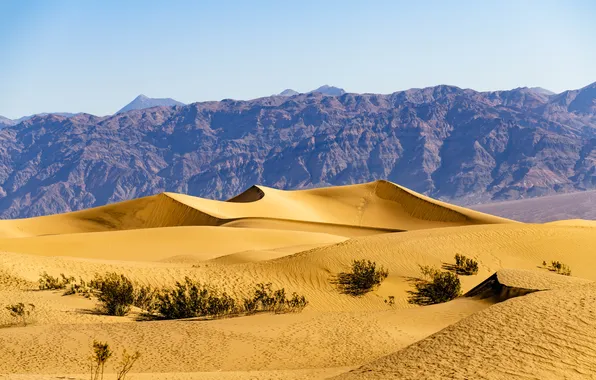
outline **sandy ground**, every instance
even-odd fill
[[[0,307],[19,302],[35,304],[29,325],[21,326],[1,307],[0,316],[0,378],[29,379],[86,378],[93,339],[108,341],[118,355],[125,348],[142,352],[130,379],[322,379],[337,376],[349,378],[526,378],[521,364],[526,361],[536,370],[543,361],[545,378],[572,376],[571,351],[578,351],[578,373],[583,374],[595,368],[596,358],[589,349],[595,320],[590,307],[576,311],[572,305],[594,303],[592,281],[596,280],[596,225],[579,220],[537,225],[524,224],[435,201],[382,180],[368,184],[288,192],[255,186],[227,203],[168,193],[78,212],[30,219],[0,221]],[[75,295],[63,296],[61,291],[36,291],[36,282],[43,271],[90,279],[96,274],[114,271],[128,276],[137,283],[159,286],[170,285],[186,276],[215,285],[236,296],[245,296],[255,283],[266,282],[306,296],[310,304],[301,313],[267,314],[212,320],[140,321],[139,309],[124,318],[98,314],[96,301]],[[456,252],[477,259],[480,267],[478,275],[461,277],[464,293],[480,285],[484,295],[460,298],[443,304],[421,307],[406,303],[412,277],[420,276],[419,265],[452,265]],[[331,282],[336,274],[348,269],[353,259],[370,259],[387,268],[390,275],[378,289],[359,298],[341,294]],[[542,261],[559,260],[571,266],[573,278],[553,274],[541,267]],[[567,332],[573,337],[585,336],[585,340],[551,346]],[[113,378],[117,358],[107,366],[106,379]],[[493,364],[485,373],[479,363],[489,357]],[[474,355],[473,366],[465,366],[466,351]],[[536,340],[524,347],[524,337],[537,335]],[[546,351],[534,356],[527,354],[544,345]],[[505,297],[492,296],[496,284]],[[385,302],[391,295],[396,299],[392,307]],[[556,325],[543,319],[556,315]],[[550,337],[549,328],[558,330]],[[498,360],[508,361],[499,368]],[[560,357],[568,361],[556,364]]]
[[[475,210],[521,221],[531,223],[540,223],[559,220],[572,219],[577,219],[592,220],[596,219],[596,191],[581,192],[548,196],[488,204],[470,206]]]

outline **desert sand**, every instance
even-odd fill
[[[384,180],[366,184],[295,191],[284,191],[255,186],[226,202],[168,193],[65,214],[0,222],[0,378],[23,379],[87,378],[92,340],[108,341],[115,352],[139,350],[142,355],[128,379],[220,379],[493,378],[590,378],[596,370],[596,356],[592,347],[596,341],[596,270],[596,225],[591,221],[573,220],[542,224],[526,224],[439,202]],[[37,291],[37,282],[42,272],[86,279],[107,271],[121,273],[140,284],[166,287],[187,277],[215,285],[234,296],[245,296],[255,283],[266,282],[306,296],[310,304],[300,313],[264,314],[209,320],[141,320],[138,308],[123,318],[98,314],[96,300],[76,295],[64,296],[62,291]],[[478,274],[460,277],[465,295],[445,303],[428,306],[410,305],[407,300],[412,278],[420,275],[419,265],[443,266],[451,263],[458,252],[479,261]],[[341,294],[331,280],[335,274],[347,270],[354,259],[369,259],[386,268],[390,275],[376,290],[359,297]],[[30,325],[19,326],[3,307],[18,302],[35,304]],[[572,276],[562,276],[541,268],[542,261],[560,260],[572,268]],[[106,379],[115,378],[113,361],[107,368]],[[385,302],[391,295],[396,301],[392,307]]]

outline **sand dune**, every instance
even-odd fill
[[[497,304],[472,315],[432,336],[393,354],[375,361],[349,373],[336,377],[336,379],[377,379],[396,378],[405,379],[438,378],[467,379],[471,378],[494,379],[525,379],[529,378],[550,379],[572,378],[577,379],[592,379],[596,370],[596,358],[593,347],[596,343],[596,302],[596,284],[588,284],[556,290],[538,292]]]
[[[150,261],[173,260],[177,257],[201,261],[208,260],[221,256],[248,250],[265,250],[285,248],[285,254],[301,251],[304,245],[316,246],[332,244],[346,240],[346,238],[322,233],[258,229],[252,228],[229,228],[206,226],[183,226],[181,227],[167,227],[88,233],[76,233],[15,238],[0,238],[0,250],[48,256],[66,256],[110,260]]]
[[[27,219],[0,221],[0,233],[6,237],[33,236],[179,226],[216,226],[243,220],[269,221],[267,228],[275,229],[275,220],[295,222],[290,228],[286,227],[281,229],[312,230],[300,225],[321,224],[377,229],[381,232],[474,224],[503,223],[511,221],[436,201],[386,181],[377,181],[372,183],[331,188],[294,191],[284,191],[263,187],[249,189],[246,194],[225,202],[204,199],[181,194],[167,193],[76,212]],[[259,198],[249,196],[258,190],[264,195]],[[250,228],[250,221],[241,226]],[[240,203],[237,199],[246,200]]]
[[[486,318],[488,326],[497,326],[492,336],[504,335],[508,342],[517,342],[515,332],[497,323],[499,309],[508,317],[525,309],[500,309],[510,304],[530,308],[532,318],[548,317],[552,311],[534,298],[568,289],[589,295],[590,281],[596,281],[595,265],[596,225],[581,220],[536,225],[523,224],[435,201],[383,180],[367,184],[296,191],[283,191],[257,186],[225,202],[168,193],[72,213],[27,219],[0,221],[0,306],[20,302],[36,304],[33,324],[18,328],[8,313],[0,311],[0,373],[19,373],[22,379],[67,375],[83,379],[92,339],[108,340],[116,350],[138,348],[144,356],[135,368],[139,378],[283,379],[288,378],[326,378],[354,369],[349,378],[394,374],[393,361],[407,362],[399,376],[441,377],[453,365],[462,365],[456,352],[443,364],[417,373],[417,356],[426,364],[448,348],[449,336],[439,346],[426,341],[464,325],[475,338],[485,331],[478,321]],[[38,277],[43,271],[90,279],[97,273],[112,272],[123,273],[137,283],[163,287],[188,277],[217,286],[235,296],[246,296],[256,283],[266,282],[306,296],[310,304],[301,314],[270,314],[206,321],[137,321],[138,309],[126,317],[110,317],[95,313],[96,301],[76,296],[63,296],[60,291],[34,291]],[[478,260],[479,274],[461,277],[463,291],[469,295],[444,304],[423,307],[407,304],[412,278],[420,275],[419,265],[452,265],[456,252]],[[340,272],[348,269],[353,259],[369,259],[388,269],[389,277],[374,291],[358,298],[340,293],[331,280]],[[561,260],[572,268],[573,277],[558,276],[541,267],[542,261]],[[469,343],[471,352],[487,355],[484,341],[474,338]],[[543,334],[542,326],[527,324],[528,333]],[[518,374],[518,364],[511,362],[508,368]],[[395,297],[394,307],[385,303],[389,296]],[[453,372],[465,377],[468,372]]]

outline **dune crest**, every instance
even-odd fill
[[[377,181],[365,184],[292,191],[278,190],[261,186],[255,186],[225,202],[166,192],[161,194],[70,213],[23,219],[0,221],[0,234],[6,237],[52,235],[58,234],[183,226],[237,226],[241,221],[243,227],[266,224],[271,229],[275,228],[313,231],[313,225],[330,225],[326,232],[331,233],[333,226],[341,226],[339,235],[352,236],[354,228],[370,229],[371,233],[478,224],[511,223],[512,221],[440,202],[416,193],[386,181]]]

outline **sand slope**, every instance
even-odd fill
[[[596,371],[596,356],[593,348],[596,343],[596,284],[590,284],[555,290],[538,292],[506,301],[479,312],[436,334],[393,354],[368,364],[336,379],[384,379],[389,378],[412,379],[437,379],[441,378],[462,379],[525,379],[529,378],[546,379],[592,379]]]
[[[312,224],[329,225],[324,232],[331,233],[333,226],[346,227],[363,227],[377,233],[381,232],[474,224],[503,223],[511,221],[436,201],[386,181],[377,181],[367,184],[298,191],[282,191],[264,187],[252,188],[235,199],[225,202],[204,199],[181,194],[167,193],[76,212],[20,220],[0,221],[0,234],[7,237],[32,236],[178,226],[216,226],[246,220],[269,221],[267,228],[275,228],[275,221],[295,223],[290,228],[281,226],[285,229],[303,230]],[[340,235],[345,235],[346,231],[340,231]],[[251,226],[248,221],[243,227]],[[253,198],[255,192],[260,195]]]
[[[226,202],[167,193],[73,213],[28,219],[0,221],[0,306],[21,302],[36,304],[33,323],[26,327],[15,326],[13,318],[0,307],[0,373],[20,373],[21,379],[70,374],[83,379],[92,339],[108,340],[118,352],[124,347],[140,350],[144,358],[134,367],[140,378],[284,379],[330,377],[370,362],[371,376],[393,374],[391,364],[375,364],[378,358],[408,351],[431,335],[438,336],[474,318],[486,319],[496,335],[511,336],[507,341],[517,342],[512,332],[496,323],[502,306],[563,289],[590,293],[588,282],[596,280],[595,266],[596,226],[580,221],[530,225],[490,216],[430,199],[388,182],[380,181],[367,184],[297,191],[283,191],[256,186]],[[43,271],[90,279],[97,273],[112,272],[123,273],[137,283],[158,286],[171,285],[187,276],[216,286],[236,296],[246,296],[257,282],[266,282],[306,296],[310,304],[301,314],[265,314],[234,319],[138,322],[138,309],[126,317],[113,317],[97,314],[95,301],[76,296],[63,296],[60,291],[36,291],[36,282]],[[463,291],[473,294],[444,304],[422,307],[406,303],[413,278],[420,275],[419,266],[453,264],[456,252],[479,260],[479,274],[461,277]],[[333,283],[334,276],[348,269],[353,259],[369,259],[388,269],[389,276],[378,289],[359,298],[341,294]],[[562,277],[541,268],[542,261],[559,260],[571,266],[574,277]],[[454,355],[444,367],[434,367],[422,377],[440,377],[461,359]],[[549,317],[549,309],[529,301],[532,318]],[[482,339],[470,340],[471,352],[486,355]],[[414,370],[417,358],[405,365],[403,375],[420,374]],[[411,357],[425,356],[434,361],[433,350],[420,349]],[[473,323],[467,327],[471,335],[480,337],[484,330]],[[528,322],[528,331],[544,331]],[[395,297],[395,306],[385,304],[389,296]],[[365,369],[348,376],[365,376]],[[511,309],[504,316],[523,311]],[[446,342],[437,352],[448,350]],[[508,369],[519,370],[513,362]]]

